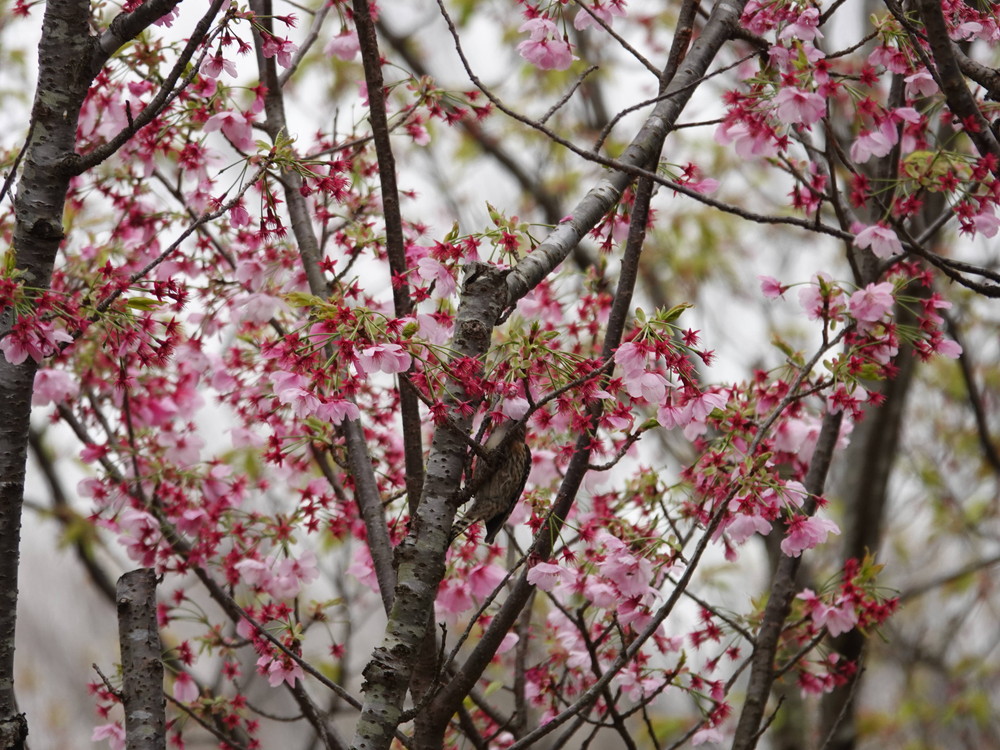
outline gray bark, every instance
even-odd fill
[[[123,675],[122,698],[125,711],[126,739],[127,750],[163,750],[166,745],[166,732],[165,701],[163,693],[163,666],[157,620],[156,591],[156,574],[152,569],[144,568],[125,573],[118,581],[116,594],[119,625],[119,637]]]

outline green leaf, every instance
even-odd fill
[[[147,311],[156,309],[160,307],[164,304],[162,301],[146,297],[134,297],[126,300],[126,307],[131,309]]]

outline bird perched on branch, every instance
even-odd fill
[[[485,542],[492,543],[516,504],[524,488],[531,466],[531,454],[526,442],[526,430],[523,422],[509,421],[496,427],[485,444],[488,459],[478,458],[472,481],[475,499],[472,507],[454,524],[450,538],[451,542],[475,522],[485,521],[486,526]],[[510,432],[510,439],[503,443]],[[503,442],[502,451],[498,451]]]

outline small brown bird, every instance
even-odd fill
[[[531,468],[531,454],[526,442],[526,432],[524,423],[508,421],[495,428],[484,446],[494,465],[482,459],[478,459],[472,482],[472,487],[476,487],[474,504],[453,526],[450,539],[452,541],[474,523],[484,520],[486,525],[485,542],[492,543],[512,511],[521,495]],[[513,434],[500,455],[495,455],[497,448],[513,428]]]

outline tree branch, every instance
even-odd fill
[[[196,26],[183,50],[154,98],[125,128],[110,140],[87,154],[71,160],[72,174],[79,175],[104,161],[115,153],[136,133],[155,119],[191,82],[198,73],[200,65],[192,65],[179,86],[175,86],[199,47],[205,39],[216,16],[226,0],[213,0],[212,4]],[[112,53],[135,36],[121,37],[125,30],[137,27],[136,35],[164,13],[149,18],[147,13],[140,18],[136,15],[152,6],[169,5],[168,12],[181,0],[151,0],[130,14],[118,16],[100,38],[97,49],[91,62],[92,74],[96,76]],[[104,44],[115,45],[109,52],[104,49]],[[145,19],[146,23],[140,26],[140,21]]]
[[[736,730],[732,750],[753,750],[759,738],[759,730],[774,679],[774,660],[781,634],[797,589],[795,580],[802,558],[781,555],[774,575],[761,626],[757,636],[751,662],[751,670],[746,697]],[[815,497],[821,495],[839,436],[843,412],[825,414],[811,464],[804,484],[810,496],[803,509],[810,516],[816,508]]]
[[[961,121],[963,129],[974,144],[981,156],[991,155],[996,159],[993,168],[994,176],[1000,176],[1000,145],[967,86],[953,49],[940,0],[914,0],[926,30],[927,42],[935,61],[935,77],[952,111]]]
[[[379,491],[362,426],[359,420],[345,419],[340,430],[346,442],[349,468],[355,484],[355,497],[365,524],[369,547],[385,611],[389,611],[395,579],[392,557],[392,546],[389,537]],[[325,300],[329,295],[328,285],[320,266],[321,250],[313,228],[308,205],[300,190],[302,179],[298,173],[290,170],[283,179],[285,199],[291,221],[292,229],[311,293]],[[260,34],[255,32],[260,77],[267,87],[265,98],[266,127],[272,139],[282,132],[288,132],[284,109],[283,94],[278,80],[274,58],[264,58],[261,48]],[[265,30],[270,31],[272,13],[271,0],[252,0],[251,7]]]
[[[119,625],[119,638],[123,675],[122,699],[125,713],[126,743],[128,750],[163,750],[166,745],[166,729],[165,702],[163,694],[163,667],[157,619],[156,590],[156,574],[152,568],[142,568],[125,573],[118,580],[116,594]]]
[[[368,0],[353,0],[354,16],[359,40],[369,100],[369,113],[377,159],[386,235],[386,246],[395,314],[398,319],[410,315],[414,308],[407,278],[408,270],[397,180],[395,160],[391,144],[381,60],[375,26]],[[408,505],[412,517],[421,494],[423,482],[423,461],[422,426],[418,399],[412,389],[398,388],[400,404]],[[411,365],[410,372],[417,366],[415,360]]]

